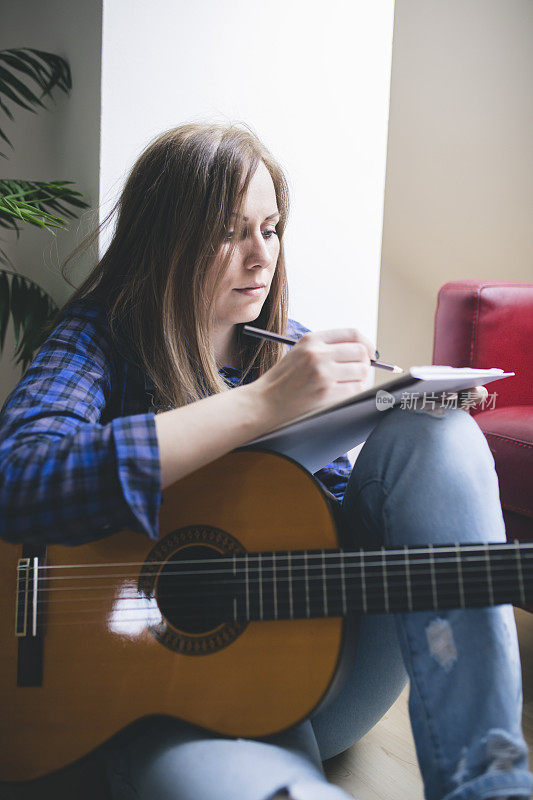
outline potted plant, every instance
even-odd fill
[[[10,318],[13,322],[15,341],[14,360],[25,371],[41,343],[43,329],[57,311],[57,306],[52,297],[36,283],[19,272],[4,250],[0,248],[0,306],[0,354],[3,353],[6,333]],[[54,89],[69,93],[72,85],[69,65],[63,58],[52,53],[28,48],[0,50],[0,111],[13,121],[12,104],[35,113],[38,108],[45,109]],[[28,224],[44,228],[54,235],[54,229],[66,227],[66,218],[76,218],[79,210],[87,207],[82,194],[72,188],[73,181],[41,181],[0,179],[0,228],[15,232],[18,239],[22,225]],[[5,132],[0,128],[0,145],[14,147]],[[7,158],[6,154],[0,151],[0,156]]]

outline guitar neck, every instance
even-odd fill
[[[533,544],[514,543],[498,544],[467,544],[424,546],[408,546],[398,549],[361,550],[350,552],[339,550],[248,553],[219,561],[224,562],[225,584],[231,592],[225,595],[226,602],[230,602],[232,618],[240,621],[342,616],[352,612],[373,613],[444,609],[458,607],[480,607],[508,603],[523,605],[533,602],[531,583],[533,564]]]

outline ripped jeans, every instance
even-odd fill
[[[345,749],[368,730],[384,712],[401,686],[402,664],[406,668],[410,682],[409,713],[427,800],[477,800],[494,797],[531,797],[533,776],[527,771],[527,752],[521,729],[522,692],[520,663],[512,606],[499,606],[491,608],[363,616],[354,671],[336,699],[312,721],[323,759]],[[342,507],[353,528],[355,539],[362,546],[438,543],[506,541],[492,454],[476,422],[462,410],[448,410],[442,418],[424,411],[407,412],[394,408],[373,431],[355,462]]]
[[[221,738],[175,720],[142,720],[88,757],[92,772],[98,767],[104,772],[112,800],[265,800],[285,788],[295,800],[349,800],[350,795],[327,782],[320,762],[349,748],[383,716],[410,678],[409,711],[427,800],[481,800],[494,797],[531,797],[532,777],[527,769],[527,752],[521,730],[521,674],[514,619],[510,605],[491,608],[363,616],[352,671],[336,699],[312,719],[263,741]],[[442,418],[423,411],[405,411],[398,408],[387,411],[364,445],[353,468],[342,506],[355,546],[504,541],[505,536],[493,459],[484,437],[474,420],[462,410],[451,409]],[[57,798],[96,796],[83,783],[79,766],[70,772],[70,794],[63,787],[53,795]],[[35,781],[36,797],[43,797],[41,781]],[[17,793],[1,794],[0,798],[18,798]]]

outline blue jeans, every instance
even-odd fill
[[[311,720],[263,741],[223,739],[174,720],[142,720],[91,756],[104,764],[113,800],[264,800],[285,786],[296,800],[345,800],[350,796],[325,780],[321,760],[340,753],[362,737],[384,714],[410,679],[410,716],[427,800],[478,800],[495,797],[531,797],[532,777],[527,770],[527,752],[521,730],[521,672],[512,607],[502,606],[492,608],[363,616],[352,672],[334,702]],[[473,419],[462,410],[448,410],[442,418],[423,411],[386,411],[362,449],[352,471],[342,506],[355,545],[367,546],[461,542],[505,541],[505,536],[493,459],[484,437]]]
[[[527,770],[527,753],[521,730],[521,674],[515,624],[511,605],[492,608],[363,616],[354,671],[336,699],[312,721],[323,759],[346,749],[381,717],[401,689],[405,665],[410,681],[409,713],[427,800],[475,800],[497,796],[530,797],[533,778]],[[399,409],[386,413],[365,444],[355,464],[342,505],[357,542],[365,546],[467,542],[506,541],[493,458],[483,435],[474,420],[462,410],[451,410],[441,417],[422,411],[407,412]]]

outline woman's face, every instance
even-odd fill
[[[236,242],[234,251],[215,298],[215,324],[219,327],[223,327],[254,320],[259,314],[268,294],[276,266],[280,248],[280,244],[275,228],[280,216],[278,210],[274,186],[271,176],[263,162],[259,162],[258,166],[250,182],[244,205],[244,227],[240,241]],[[222,244],[216,256],[214,267],[218,267],[232,243],[233,227],[227,233],[227,241]]]

